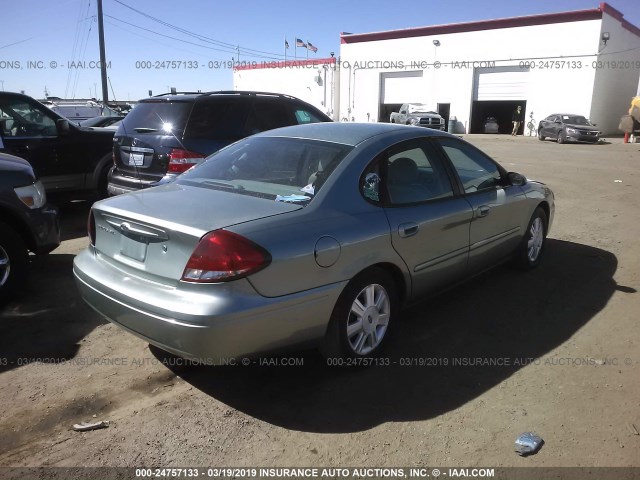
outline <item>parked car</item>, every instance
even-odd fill
[[[444,118],[434,111],[430,111],[425,104],[418,103],[410,103],[401,105],[399,112],[392,112],[390,116],[390,123],[419,126],[445,131],[445,123]]]
[[[107,174],[112,165],[113,131],[105,129],[91,129],[78,127],[32,98],[18,93],[0,92],[0,136],[2,140],[0,151],[18,156],[27,160],[48,191],[79,190],[97,190],[106,195]]]
[[[98,117],[93,117],[78,123],[82,127],[97,127],[101,128],[108,127],[119,122],[125,117],[123,116],[96,116]]]
[[[110,194],[115,195],[150,187],[160,181],[166,182],[200,162],[208,155],[240,139],[259,132],[285,126],[318,122],[331,122],[330,118],[313,106],[291,96],[258,92],[221,91],[205,93],[168,94],[141,100],[125,118],[116,133],[114,140],[114,155],[115,165],[110,175],[108,189]]]
[[[548,187],[508,171],[470,144],[445,132],[385,124],[321,123],[276,129],[246,138],[216,153],[169,184],[96,202],[89,216],[90,247],[74,259],[74,275],[84,300],[109,320],[162,349],[178,355],[210,363],[299,344],[316,343],[330,357],[369,357],[378,353],[398,317],[400,306],[420,300],[426,295],[510,258],[527,270],[538,265],[544,253],[545,239],[554,216],[554,195]]]
[[[47,197],[42,183],[36,177],[33,170],[27,161],[14,156],[0,153],[0,305],[8,301],[26,279],[28,270],[28,250],[38,254],[47,254],[60,244],[60,231],[57,209],[47,204]]]
[[[495,117],[488,117],[485,119],[484,126],[484,133],[495,134],[499,133],[499,125]]]
[[[542,141],[546,138],[550,138],[555,140],[560,144],[567,142],[598,143],[600,136],[600,132],[596,126],[583,116],[574,114],[553,114],[540,121],[538,129],[538,139]]]

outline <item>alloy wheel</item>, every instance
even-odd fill
[[[382,285],[376,284],[370,284],[361,290],[355,298],[352,304],[348,316],[346,337],[351,349],[358,355],[367,355],[377,348],[382,341],[388,329],[390,314],[390,301],[388,293]]]
[[[530,229],[530,237],[527,244],[527,254],[530,262],[535,262],[537,259],[541,251],[544,239],[544,227],[542,219],[538,217],[533,220]]]
[[[4,248],[0,245],[0,287],[4,286],[7,282],[10,274],[11,267],[10,262],[10,258],[8,254]]]

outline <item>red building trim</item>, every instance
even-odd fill
[[[619,11],[613,7],[608,4],[604,2],[600,4],[600,10],[605,13],[613,17],[621,23],[621,26],[634,34],[640,37],[640,28],[632,24],[623,18],[624,15]]]
[[[234,71],[262,69],[287,68],[311,68],[326,65],[331,65],[336,63],[336,58],[333,57],[329,58],[311,59],[297,60],[248,62],[245,64],[234,67]]]
[[[358,34],[341,33],[341,43],[346,44],[373,41],[417,37],[478,31],[549,24],[584,21],[601,19],[604,12],[621,22],[624,28],[640,36],[640,29],[623,19],[623,14],[604,2],[599,4],[599,8],[584,10],[526,16],[480,21],[431,26],[377,32]]]

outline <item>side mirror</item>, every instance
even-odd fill
[[[508,180],[510,185],[515,186],[522,186],[526,184],[527,180],[525,176],[521,174],[514,172],[509,172],[507,175]]]
[[[58,134],[62,136],[69,134],[70,128],[68,120],[64,119],[58,119],[56,122],[56,126]]]
[[[554,123],[556,124],[560,124],[563,123],[559,120],[555,120]]]

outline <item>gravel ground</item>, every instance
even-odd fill
[[[472,136],[466,137],[509,169],[548,183],[556,193],[556,214],[543,265],[526,274],[502,266],[464,285],[405,311],[387,355],[395,365],[358,369],[329,369],[315,351],[294,352],[277,360],[281,366],[255,364],[232,367],[188,367],[103,320],[79,299],[71,271],[73,256],[86,247],[85,222],[90,200],[72,202],[61,197],[65,240],[50,256],[33,261],[29,287],[0,313],[0,466],[329,466],[333,467],[380,466],[640,466],[640,330],[638,325],[640,273],[640,145],[623,145],[618,138],[604,145],[558,145],[528,137]],[[534,431],[546,441],[538,454],[522,458],[514,453],[514,439],[524,431]],[[110,420],[110,428],[82,433],[71,431],[74,422]]]

